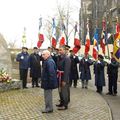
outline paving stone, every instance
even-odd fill
[[[42,110],[44,109],[44,97],[43,90],[40,88],[32,88],[20,90],[16,90],[4,92],[0,92],[0,120],[111,120],[111,114],[110,109],[108,105],[104,99],[100,95],[93,91],[89,89],[81,89],[79,85],[78,88],[71,88],[71,102],[69,106],[68,110],[62,111],[58,111],[55,105],[58,101],[59,99],[58,90],[53,90],[54,112],[50,114],[42,114],[41,111]]]

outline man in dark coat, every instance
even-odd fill
[[[70,50],[70,57],[71,61],[70,74],[70,88],[72,86],[73,80],[74,82],[73,86],[76,88],[77,87],[78,73],[77,65],[79,62],[78,56],[76,56],[73,50]]]
[[[119,63],[113,58],[113,52],[111,52],[111,59],[110,63],[108,63],[107,67],[108,81],[108,89],[109,93],[108,91],[107,95],[111,95],[116,96],[117,94],[117,86],[118,72]]]
[[[36,87],[39,87],[38,82],[38,80],[41,76],[41,66],[40,62],[42,59],[41,60],[41,56],[38,55],[38,51],[37,47],[34,47],[33,50],[33,52],[30,56],[30,77],[32,77],[32,86],[33,88],[36,83]]]
[[[85,55],[81,60],[79,64],[80,78],[82,81],[81,80],[82,84],[82,88],[86,88],[87,90],[88,86],[88,80],[92,79],[91,78],[90,65],[94,64],[93,63],[92,60],[89,59],[88,54],[85,54]]]
[[[22,86],[23,88],[27,88],[26,84],[27,86],[27,76],[29,65],[29,55],[27,51],[29,49],[25,47],[22,47],[22,52],[17,55],[16,60],[17,61],[19,62],[19,66],[20,76],[20,80],[22,80]]]
[[[68,105],[70,98],[69,99],[70,95],[69,81],[69,77],[70,71],[71,61],[69,57],[70,56],[68,56],[64,53],[66,52],[65,50],[65,46],[63,46],[59,48],[59,52],[60,56],[58,57],[57,64],[58,71],[59,87],[60,103],[61,104],[55,106],[58,106],[58,110],[66,110],[68,107]]]
[[[52,97],[52,90],[56,88],[58,88],[57,72],[56,64],[55,63],[51,56],[49,51],[48,50],[44,50],[46,51],[43,51],[42,56],[44,60],[43,65],[42,73],[41,82],[41,88],[45,89],[44,90],[45,107],[45,108],[44,112],[43,110],[42,113],[49,113],[53,112],[53,108]]]
[[[97,92],[101,94],[103,90],[103,86],[105,86],[105,79],[104,70],[105,64],[103,60],[104,59],[102,55],[98,55],[98,61],[95,62],[94,67],[95,81],[95,85],[97,89],[96,93]]]

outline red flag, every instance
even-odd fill
[[[38,37],[39,39],[37,43],[37,47],[40,48],[44,40],[44,35],[42,34],[38,34]]]
[[[87,17],[87,23],[86,28],[87,26],[87,32],[85,45],[85,54],[87,55],[90,49],[90,40],[89,27],[89,19]]]
[[[119,33],[120,31],[120,24],[118,23],[116,23],[116,33]]]
[[[60,46],[62,46],[66,45],[65,35],[64,31],[62,31],[62,35],[60,39],[60,43],[59,41]]]
[[[103,54],[105,54],[105,31],[102,31],[100,43],[100,46],[102,49]]]
[[[73,50],[75,54],[80,50],[81,46],[81,44],[79,38],[78,32],[76,32],[75,35],[74,42],[74,46]]]
[[[85,50],[85,54],[89,54],[88,53],[90,49],[90,37],[89,32],[88,30],[86,37]]]

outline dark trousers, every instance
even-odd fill
[[[78,86],[77,85],[77,79],[72,80],[71,78],[69,82],[70,83],[70,87],[71,87],[73,82],[74,82],[74,87]]]
[[[109,93],[113,94],[117,94],[117,77],[116,74],[113,78],[113,76],[109,76],[109,78],[107,79],[109,79],[108,83],[108,87]]]
[[[103,86],[95,86],[97,87],[97,91],[98,93],[102,93],[103,90]]]
[[[32,77],[32,87],[34,87],[35,83],[37,88],[38,86],[38,78],[36,77]]]
[[[66,85],[62,87],[59,91],[60,100],[60,104],[66,107],[67,107],[69,102],[70,102],[70,89],[69,84],[66,84]]]
[[[27,81],[27,77],[28,69],[20,69],[20,80],[22,80],[22,87],[25,88],[26,88]]]

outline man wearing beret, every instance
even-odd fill
[[[22,52],[17,55],[16,60],[17,61],[19,62],[19,66],[20,76],[20,80],[22,80],[22,86],[23,88],[27,88],[26,84],[27,86],[27,76],[29,65],[29,55],[27,51],[28,51],[28,48],[26,47],[22,47]]]

